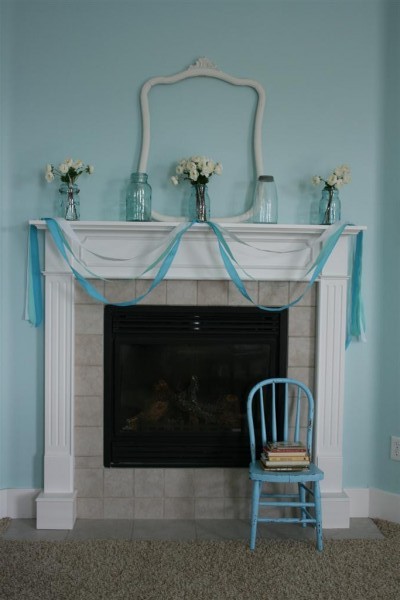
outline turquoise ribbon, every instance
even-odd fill
[[[222,260],[230,278],[239,292],[250,302],[262,310],[273,312],[285,310],[298,304],[320,275],[336,244],[349,223],[340,223],[333,227],[333,232],[326,240],[319,254],[307,272],[306,276],[313,271],[312,276],[301,294],[294,300],[282,306],[276,307],[269,307],[256,303],[249,294],[238,273],[234,263],[243,271],[225,240],[221,229],[216,223],[207,222],[216,235]],[[363,231],[357,234],[353,257],[351,282],[348,294],[349,300],[346,329],[346,349],[354,338],[365,339],[365,319],[361,291],[362,257]]]
[[[148,290],[143,294],[136,298],[129,301],[117,303],[112,303],[108,300],[73,267],[66,251],[67,246],[61,230],[57,222],[51,218],[45,218],[48,229],[59,251],[68,265],[76,279],[89,295],[96,300],[105,304],[114,304],[118,306],[129,306],[137,304],[141,301],[157,287],[165,277],[176,255],[181,239],[184,234],[194,223],[190,221],[184,228],[179,231],[169,246],[152,265],[152,267],[162,260],[162,263]],[[149,266],[145,271],[151,270]]]
[[[56,246],[78,282],[91,297],[100,302],[120,306],[130,306],[138,304],[160,284],[165,278],[178,250],[183,235],[191,228],[196,221],[188,222],[185,226],[177,226],[175,235],[171,235],[172,239],[160,255],[139,275],[131,279],[140,278],[161,263],[159,269],[147,291],[143,294],[131,300],[117,303],[110,303],[72,264],[73,260],[88,273],[96,278],[103,279],[89,270],[74,252],[57,220],[52,218],[45,218],[47,226]],[[225,230],[212,221],[205,222],[215,234],[223,264],[230,278],[239,292],[250,302],[262,310],[273,312],[283,311],[299,303],[320,275],[327,261],[348,223],[337,224],[332,227],[330,235],[323,236],[323,244],[321,250],[306,274],[313,273],[302,293],[295,299],[287,304],[277,307],[270,307],[259,304],[252,299],[238,273],[238,269],[246,273],[234,256],[224,236]],[[352,339],[357,337],[363,339],[365,328],[365,319],[361,295],[362,254],[363,232],[359,232],[356,237],[355,247],[353,253],[353,264],[349,297],[348,318],[346,341],[346,348]],[[29,246],[27,288],[26,319],[37,327],[42,321],[42,304],[40,268],[37,233],[36,227],[31,225],[29,231]]]
[[[363,231],[360,231],[356,237],[353,253],[351,280],[348,311],[348,323],[346,341],[346,349],[352,340],[352,339],[357,338],[365,342],[365,335],[366,325],[364,309],[361,290],[362,268],[363,240]]]
[[[90,275],[95,278],[107,281],[106,278],[101,277],[89,269],[86,265],[73,250],[65,233],[70,229],[63,226],[61,219],[44,218],[46,222],[51,224],[49,228],[57,237],[57,241],[55,240],[57,247],[63,244],[68,252],[77,264]],[[184,234],[191,225],[186,223],[175,228],[168,236],[172,238],[167,246],[157,258],[138,275],[129,277],[133,280],[141,278],[150,271],[153,270],[162,259],[167,256],[175,244],[177,236],[181,237],[180,233]],[[139,254],[135,257],[118,259],[114,257],[109,257],[101,255],[87,249],[85,250],[97,258],[117,262],[124,262],[145,257]],[[80,249],[84,247],[79,240],[75,240],[79,245]],[[165,240],[164,243],[158,245],[152,252],[165,244]],[[72,228],[70,232],[74,233]]]
[[[222,234],[218,225],[212,222],[207,222],[213,230],[217,238],[220,252],[224,265],[231,279],[238,290],[246,299],[262,310],[273,312],[285,310],[299,303],[318,277],[326,263],[332,251],[347,225],[343,224],[329,237],[326,243],[323,247],[320,253],[306,274],[308,274],[314,269],[313,274],[302,293],[297,298],[291,302],[282,306],[276,307],[269,307],[256,303],[249,295],[233,263],[235,263],[241,268],[233,255]]]
[[[43,309],[42,286],[37,228],[33,225],[29,225],[28,248],[28,262],[26,286],[25,319],[37,328],[42,323],[43,317]]]

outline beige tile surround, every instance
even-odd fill
[[[103,305],[95,302],[77,284],[75,303],[75,369],[75,487],[78,493],[77,518],[138,518],[190,519],[195,518],[247,518],[249,514],[251,489],[246,469],[227,468],[109,469],[103,466]],[[249,305],[230,281],[167,280],[161,283],[143,303],[161,305],[209,305],[232,306]],[[288,375],[301,380],[312,388],[314,380],[315,330],[315,285],[298,304],[289,310],[289,334]],[[248,282],[246,286],[252,298],[258,303],[273,306],[285,304],[300,294],[301,284],[290,282]],[[112,302],[124,301],[142,293],[149,287],[149,281],[136,281],[115,280],[108,282],[97,281],[93,284]]]

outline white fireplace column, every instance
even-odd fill
[[[37,529],[72,529],[76,518],[76,494],[74,487],[73,413],[74,409],[74,281],[71,273],[45,273],[45,422],[44,489],[37,499]]]
[[[315,379],[316,417],[316,453],[318,465],[326,474],[320,485],[323,499],[323,527],[328,528],[349,528],[350,510],[350,502],[342,487],[343,461],[343,419],[345,352],[347,309],[347,288],[348,282],[346,278],[331,278],[323,276],[318,285],[319,290],[317,302],[317,325]]]
[[[74,489],[74,430],[73,426],[74,400],[74,280],[67,266],[56,249],[48,231],[46,231],[45,253],[45,411],[44,489],[37,498],[37,528],[42,529],[72,529],[76,518],[76,493]],[[343,460],[343,419],[345,346],[347,302],[349,240],[363,228],[351,226],[346,228],[330,257],[318,281],[315,396],[316,400],[316,456],[318,464],[326,474],[322,483],[323,527],[349,527],[349,500],[343,490],[342,474]],[[314,243],[326,228],[321,226],[305,225],[284,225],[228,224],[228,228],[242,240],[259,248],[278,251],[277,253],[263,254],[230,240],[229,244],[242,265],[258,281],[300,281],[320,250],[319,245]],[[174,223],[73,222],[73,229],[85,246],[103,256],[124,257],[138,255],[160,243],[174,227]],[[198,224],[186,233],[167,277],[172,279],[227,280],[228,276],[222,264],[214,235],[206,225]],[[151,260],[147,256],[140,265],[137,261],[127,261],[122,264],[103,260],[82,250],[79,254],[91,270],[108,279],[128,279]],[[46,230],[46,224],[41,221],[31,221],[41,229]]]

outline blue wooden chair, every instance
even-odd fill
[[[316,531],[316,545],[318,552],[323,550],[321,515],[321,500],[319,482],[325,475],[312,461],[314,400],[310,391],[305,385],[298,381],[286,378],[274,378],[261,381],[252,388],[248,396],[247,414],[251,451],[251,462],[249,468],[249,476],[253,483],[251,527],[250,550],[255,549],[258,522],[301,523],[304,528],[309,524],[314,526]],[[281,471],[265,470],[260,463],[260,453],[268,442],[278,441],[303,442],[310,458],[310,467],[299,471]],[[273,507],[291,508],[299,515],[270,518],[259,515],[259,507]],[[297,493],[263,493],[263,484],[282,484],[288,483],[297,484]]]

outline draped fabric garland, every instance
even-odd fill
[[[231,239],[235,242],[251,247],[255,251],[270,254],[277,254],[276,250],[259,249],[243,241],[220,225],[210,221],[205,222],[215,234],[222,261],[227,273],[237,289],[246,299],[260,309],[273,312],[285,310],[299,303],[319,276],[336,244],[346,227],[350,223],[337,223],[328,228],[324,232],[314,243],[321,247],[319,254],[304,276],[312,274],[304,290],[296,299],[285,305],[277,307],[269,307],[258,304],[250,296],[239,274],[240,271],[249,278],[254,279],[240,265],[233,254],[227,240]],[[63,219],[45,218],[44,220],[56,246],[78,282],[92,298],[105,304],[112,304],[86,278],[104,279],[86,267],[72,247],[81,248],[102,259],[117,262],[124,262],[140,258],[140,256],[121,258],[106,257],[91,251],[84,247],[69,224]],[[353,246],[351,280],[348,299],[348,316],[346,342],[346,348],[353,339],[365,340],[365,320],[361,292],[362,256],[363,234],[361,230],[357,235]],[[118,306],[132,306],[138,304],[164,280],[176,255],[182,238],[196,221],[178,224],[154,250],[160,252],[156,259],[142,272],[131,279],[138,279],[154,269],[158,270],[147,291],[134,299],[114,304]],[[38,232],[35,225],[30,225],[29,230],[25,319],[35,326],[39,326],[43,318],[43,306],[41,272],[38,243]],[[284,252],[298,252],[299,250],[281,251]],[[74,268],[73,264],[79,265],[80,269]]]

